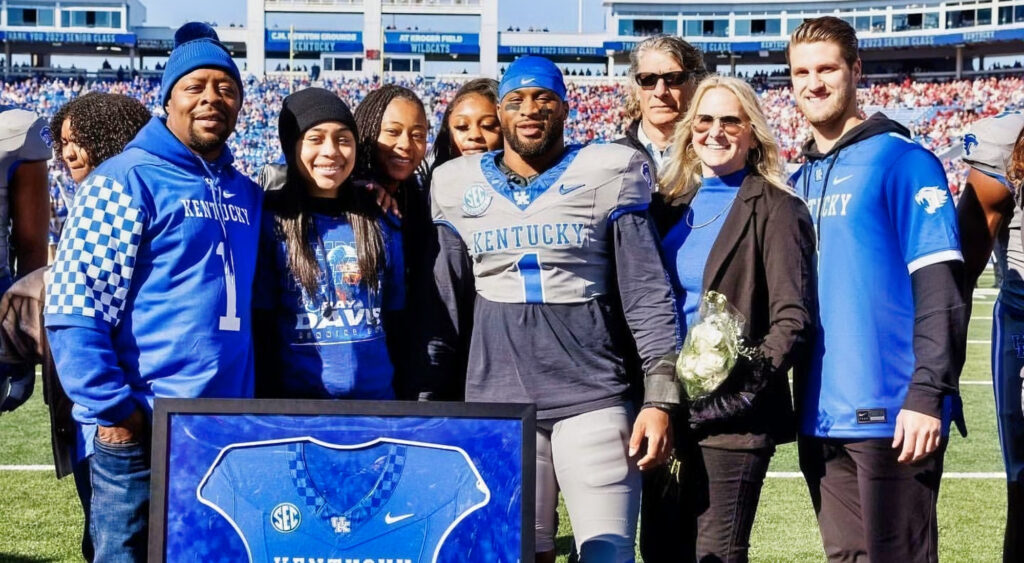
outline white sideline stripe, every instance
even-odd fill
[[[984,385],[989,386],[993,385],[992,380],[984,381],[986,380],[974,381],[963,381],[959,381],[960,385]]]
[[[999,289],[995,288],[976,288],[974,291],[974,295],[995,296],[999,294]]]
[[[974,339],[970,339],[966,342],[969,344],[980,345],[984,344],[985,345],[989,345],[991,344],[991,340]]]
[[[944,472],[942,477],[952,479],[1005,479],[1007,474],[999,472]],[[799,472],[770,472],[766,474],[766,478],[791,479],[803,479],[803,474]]]
[[[0,465],[0,471],[55,471],[55,465]]]

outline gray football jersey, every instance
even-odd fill
[[[612,260],[611,223],[622,214],[646,209],[650,203],[652,178],[646,158],[634,149],[614,144],[601,144],[582,147],[569,147],[558,163],[523,187],[510,183],[499,169],[493,153],[463,157],[450,161],[435,171],[431,190],[433,221],[451,227],[464,242],[471,257],[476,291],[482,297],[493,302],[566,304],[583,303],[608,293],[612,277],[610,267]]]
[[[0,106],[0,276],[10,276],[10,209],[9,182],[17,165],[22,162],[47,160],[52,157],[50,133],[45,121],[32,112],[21,109]]]

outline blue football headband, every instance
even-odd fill
[[[554,63],[544,57],[536,56],[523,56],[513,62],[503,76],[499,84],[498,92],[499,101],[505,97],[508,93],[521,88],[543,88],[554,92],[564,102],[566,95],[566,90],[562,73]]]

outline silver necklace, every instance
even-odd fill
[[[703,228],[717,221],[725,212],[729,210],[736,198],[734,194],[734,196],[725,207],[710,219],[698,225],[693,225],[692,220],[693,210],[692,205],[693,201],[692,199],[689,211],[684,218],[687,225],[693,230]],[[698,193],[694,197],[694,201],[699,195],[700,191],[698,189]]]

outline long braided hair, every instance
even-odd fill
[[[420,98],[410,89],[392,84],[387,84],[376,90],[369,93],[357,107],[354,114],[359,134],[358,143],[357,175],[362,178],[383,182],[388,181],[386,165],[379,161],[377,153],[377,140],[381,133],[383,115],[391,102],[396,99],[403,99],[411,101],[418,105],[426,117],[426,110]],[[418,167],[417,173],[403,184],[413,183],[409,188],[418,189],[415,176],[425,177],[426,169],[422,160]]]

